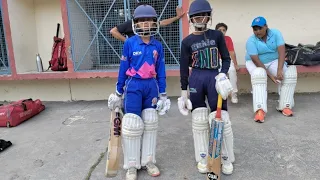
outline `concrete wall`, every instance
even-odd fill
[[[57,23],[60,23],[60,37],[63,36],[63,28],[61,12],[60,0],[8,0],[8,9],[11,28],[13,48],[16,63],[17,73],[24,73],[33,72],[37,71],[36,60],[36,54],[39,53],[43,61],[44,70],[49,66],[48,62],[51,58],[51,54],[53,42],[53,38],[56,34],[56,29]]]
[[[116,79],[104,78],[98,78],[94,79],[78,79],[70,80],[66,79],[58,80],[42,80],[8,81],[2,81],[0,91],[0,101],[12,101],[24,98],[39,98],[45,101],[56,101],[99,100],[106,100],[111,92],[112,94],[115,90]],[[320,86],[316,83],[310,83],[313,82],[317,82],[320,76],[320,74],[299,74],[297,87],[296,88],[296,93],[307,92],[320,92]],[[180,96],[180,88],[179,77],[168,77],[167,81],[168,85],[167,91],[169,96]],[[251,87],[249,75],[241,75],[239,78],[239,93],[250,93]],[[277,90],[276,86],[269,80],[268,85],[269,92],[276,92]],[[175,101],[176,97],[171,100]]]

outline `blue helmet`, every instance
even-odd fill
[[[148,5],[141,5],[139,6],[134,10],[133,19],[144,18],[157,18],[157,14],[155,10],[152,6]]]
[[[190,17],[196,14],[201,13],[205,13],[207,12],[211,14],[212,10],[210,3],[206,0],[196,0],[192,2],[189,9],[189,17]]]
[[[153,36],[159,33],[159,27],[160,27],[159,23],[157,19],[157,14],[155,10],[152,6],[148,5],[139,5],[134,11],[132,23],[132,28],[134,33],[139,36]],[[140,22],[137,20],[141,18],[142,19],[148,18],[152,18],[153,20],[153,22],[148,22],[150,23],[146,26],[144,22]]]
[[[188,14],[189,22],[190,23],[192,23],[195,28],[195,31],[202,32],[207,30],[207,26],[208,22],[210,22],[212,23],[211,19],[211,15],[212,9],[210,3],[206,0],[196,0],[191,3]],[[207,15],[202,15],[202,13],[207,13]],[[199,23],[199,17],[201,21]],[[201,19],[202,17],[202,21]]]

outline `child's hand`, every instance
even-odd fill
[[[108,108],[111,110],[115,110],[117,107],[121,109],[122,107],[122,95],[116,93],[112,93],[112,95],[111,93],[108,99]]]
[[[167,113],[169,110],[171,106],[171,102],[170,99],[168,99],[166,95],[161,95],[157,103],[157,105],[156,110],[157,110],[159,115],[163,115]]]

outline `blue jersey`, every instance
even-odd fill
[[[265,64],[275,60],[278,59],[279,54],[278,53],[278,47],[286,44],[285,43],[285,42],[282,35],[280,31],[276,29],[268,29],[267,34],[267,38],[266,42],[256,37],[254,34],[249,37],[246,44],[246,55],[245,57],[246,61],[251,61],[251,55],[258,55],[259,58],[262,63]]]
[[[116,89],[118,93],[123,94],[124,90],[125,82],[129,76],[139,79],[145,79],[156,78],[158,85],[159,93],[165,93],[166,87],[166,75],[164,55],[163,51],[163,47],[161,43],[152,37],[151,38],[149,44],[145,44],[139,36],[136,35],[127,39],[124,44],[122,58],[121,56],[120,66],[117,85]]]

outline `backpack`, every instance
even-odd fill
[[[66,71],[68,70],[67,63],[67,59],[65,42],[65,38],[60,38],[58,37],[60,24],[58,22],[57,32],[56,37],[55,35],[53,39],[54,41],[52,52],[52,56],[50,62],[49,60],[49,65],[48,70],[50,67],[52,71]]]

